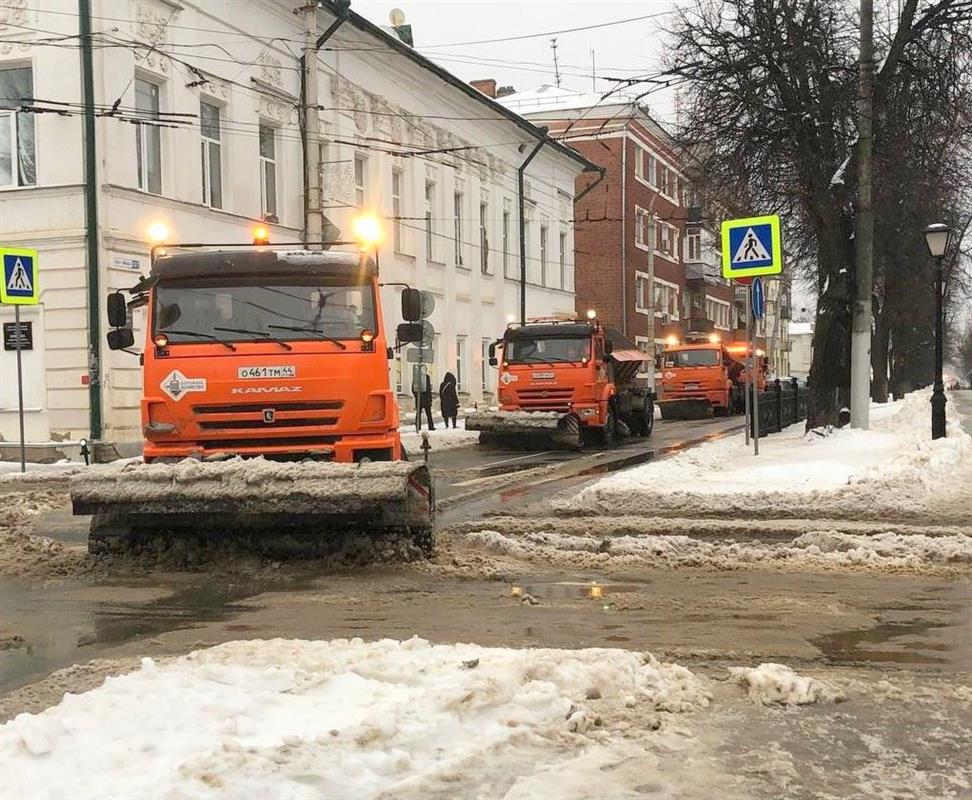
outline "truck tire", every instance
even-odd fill
[[[644,437],[648,437],[652,435],[654,424],[654,401],[649,397],[645,406],[645,410],[642,416],[642,424],[641,435]]]

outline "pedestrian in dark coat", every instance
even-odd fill
[[[445,426],[447,429],[451,418],[453,428],[456,429],[459,404],[457,388],[457,379],[451,372],[447,372],[439,388],[440,406]]]
[[[420,412],[424,412],[428,422],[428,426],[430,431],[435,429],[432,416],[432,404],[433,402],[431,378],[426,374],[424,380],[424,388],[420,395]]]

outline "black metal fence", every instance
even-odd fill
[[[785,381],[775,380],[769,384],[766,391],[760,393],[758,400],[759,424],[760,436],[775,433],[792,424],[807,418],[807,387],[795,378]]]

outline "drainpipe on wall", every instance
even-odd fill
[[[626,159],[628,147],[628,122],[626,122],[623,130],[621,167],[622,171],[621,178],[622,197],[621,220],[621,305],[622,312],[621,321],[621,329],[625,337],[628,337],[627,318],[627,241],[627,191],[626,187],[627,179]]]
[[[539,140],[530,153],[518,169],[518,202],[519,224],[520,256],[520,318],[521,324],[526,322],[527,269],[526,258],[525,204],[524,187],[524,174],[527,167],[545,143],[547,130],[546,126],[541,126],[540,130],[544,136]]]
[[[97,191],[96,133],[95,128],[93,62],[91,35],[91,17],[90,0],[79,0],[78,7],[82,87],[84,145],[85,215],[86,262],[87,272],[89,414],[90,440],[94,443],[101,439],[103,431],[101,384],[100,288],[99,238]]]

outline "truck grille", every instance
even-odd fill
[[[298,428],[311,429],[337,425],[340,415],[335,413],[343,408],[344,403],[340,400],[312,401],[281,401],[275,397],[267,397],[263,402],[230,404],[196,405],[192,409],[196,416],[196,422],[202,431],[216,433],[233,431],[293,429]],[[264,417],[265,410],[273,410],[273,419],[268,422]]]
[[[564,412],[568,411],[573,395],[573,388],[564,388],[551,387],[547,388],[525,389],[517,391],[518,402],[523,408],[535,410],[542,410]]]
[[[206,405],[197,405],[192,407],[193,412],[200,415],[209,414],[261,413],[264,408],[271,407],[280,412],[297,411],[340,410],[344,405],[342,400],[311,402],[275,402],[268,397],[267,401],[263,403]]]
[[[255,429],[265,429],[269,430],[282,428],[301,427],[328,426],[338,423],[338,417],[322,417],[320,418],[290,418],[276,419],[272,422],[266,422],[261,419],[255,420],[207,421],[199,421],[199,427],[203,430],[232,430]]]

